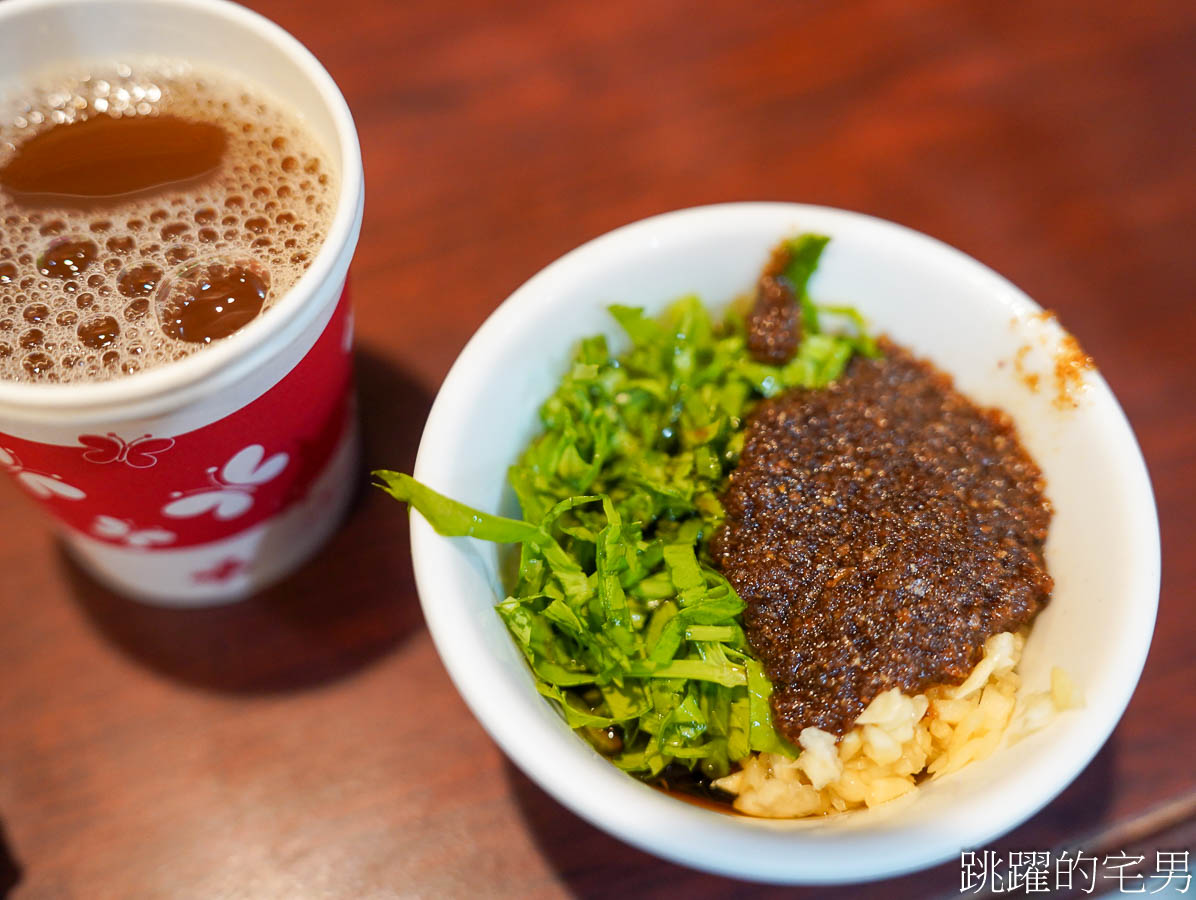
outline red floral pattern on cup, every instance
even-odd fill
[[[143,550],[192,547],[229,537],[267,520],[304,497],[345,433],[351,399],[351,324],[347,289],[322,333],[303,359],[273,387],[221,420],[184,434],[169,436],[118,433],[80,434],[76,446],[43,444],[0,433],[0,463],[51,515],[75,530],[114,545]]]
[[[208,584],[225,582],[240,574],[246,569],[247,565],[245,560],[229,557],[222,560],[210,568],[194,572],[190,577],[193,582],[201,584]]]

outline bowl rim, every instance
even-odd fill
[[[1158,519],[1146,465],[1124,412],[1098,372],[1093,388],[1108,395],[1119,439],[1118,456],[1126,465],[1141,529],[1136,534],[1135,594],[1142,594],[1140,612],[1122,633],[1119,692],[1101,704],[1098,733],[1064,755],[1060,745],[1002,781],[999,810],[959,816],[932,832],[904,827],[838,831],[829,839],[807,820],[770,820],[726,815],[681,803],[599,760],[601,769],[578,764],[567,755],[547,759],[542,748],[555,742],[563,725],[558,713],[533,692],[535,710],[524,692],[505,684],[492,653],[462,605],[445,603],[444,574],[452,540],[438,536],[421,516],[411,513],[410,540],[416,584],[430,634],[450,678],[476,718],[519,769],[572,812],[623,841],[668,860],[716,874],[762,882],[789,884],[822,884],[859,882],[898,876],[958,857],[961,848],[983,846],[1034,815],[1073,781],[1100,750],[1119,721],[1137,685],[1150,645],[1158,605],[1160,570]],[[1008,280],[961,251],[913,229],[868,215],[829,207],[795,203],[751,202],[694,207],[652,216],[618,228],[585,243],[540,270],[499,305],[468,342],[446,376],[427,419],[413,476],[437,488],[445,455],[440,450],[462,427],[458,398],[467,395],[489,349],[500,345],[532,310],[553,305],[574,277],[598,260],[618,255],[662,231],[675,235],[724,228],[735,219],[787,216],[876,231],[937,254],[942,265],[961,271],[1015,310],[1036,313],[1042,309]],[[694,829],[703,832],[704,840],[695,846]],[[800,828],[804,842],[793,841]]]

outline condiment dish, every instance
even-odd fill
[[[654,314],[681,295],[695,293],[715,309],[750,289],[772,246],[783,237],[812,230],[832,237],[809,291],[818,302],[856,305],[878,333],[886,333],[953,376],[957,387],[981,405],[1000,407],[1014,419],[1023,443],[1042,468],[1055,513],[1045,555],[1056,584],[1052,600],[1033,625],[1020,666],[1024,692],[1045,690],[1053,666],[1063,667],[1084,694],[1084,708],[1062,712],[1039,731],[1019,736],[1016,719],[1004,744],[992,755],[946,777],[926,781],[910,796],[867,810],[802,822],[753,819],[696,806],[636,781],[599,756],[536,691],[526,665],[492,606],[504,597],[500,550],[476,540],[441,538],[414,512],[411,539],[416,579],[428,627],[449,674],[477,718],[512,760],[547,792],[584,819],[639,848],[692,867],[750,880],[779,883],[839,883],[898,875],[958,857],[961,851],[982,846],[1030,817],[1066,787],[1100,750],[1121,717],[1141,673],[1155,622],[1160,572],[1157,519],[1148,476],[1132,431],[1113,394],[1060,325],[1010,282],[956,249],[902,226],[847,211],[785,203],[741,203],[682,210],[628,225],[582,246],[542,270],[502,304],[466,345],[439,392],[425,428],[414,475],[432,488],[483,510],[517,516],[518,507],[505,481],[506,471],[538,429],[537,408],[556,386],[579,338],[603,331],[618,349],[619,328],[604,310],[613,303],[641,306]]]

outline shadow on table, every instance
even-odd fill
[[[2,823],[0,823],[0,898],[6,898],[20,882],[22,875],[21,867],[12,854],[6,836]]]
[[[368,484],[369,468],[386,467],[410,471],[432,398],[412,377],[375,352],[360,348],[355,361],[363,429],[363,461],[357,495],[344,525],[317,556],[285,581],[243,602],[212,608],[183,610],[165,609],[130,601],[98,585],[77,566],[64,549],[60,551],[78,605],[102,636],[142,665],[177,680],[216,691],[242,693],[296,691],[343,677],[388,653],[421,624],[411,568],[406,510]]]
[[[574,896],[591,900],[629,896],[645,897],[684,896],[693,900],[700,898],[782,897],[789,898],[856,898],[885,900],[959,897],[960,869],[957,860],[895,879],[836,887],[779,887],[747,883],[729,878],[705,874],[657,859],[610,836],[563,808],[507,760],[506,771],[515,799],[538,847]],[[1004,859],[1009,850],[1052,850],[1092,831],[1108,810],[1116,751],[1116,734],[1074,782],[1045,809],[1022,826],[990,846]]]

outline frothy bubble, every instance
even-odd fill
[[[103,381],[181,359],[234,332],[289,291],[316,255],[330,224],[337,189],[324,152],[290,112],[220,77],[177,62],[139,66],[125,63],[56,77],[2,107],[10,112],[0,119],[0,167],[4,166],[26,140],[55,126],[101,115],[139,116],[170,115],[221,124],[229,138],[221,170],[200,184],[88,210],[26,208],[0,190],[0,379],[28,382]]]

